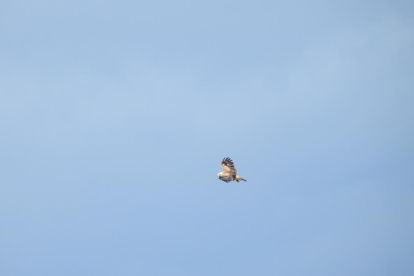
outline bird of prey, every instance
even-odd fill
[[[247,180],[242,178],[237,175],[237,170],[235,169],[233,161],[228,157],[222,160],[221,166],[223,170],[224,171],[217,174],[217,175],[219,179],[226,182],[235,181],[239,182],[239,180],[247,181]]]

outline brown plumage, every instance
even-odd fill
[[[241,180],[246,181],[248,181],[238,176],[237,175],[237,171],[235,168],[233,161],[228,157],[225,158],[223,158],[221,165],[223,172],[218,173],[217,175],[219,178],[221,180],[226,182],[235,181],[239,182]]]

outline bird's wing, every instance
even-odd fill
[[[221,166],[223,170],[223,172],[228,172],[232,175],[236,176],[237,172],[237,170],[235,169],[233,161],[228,157],[222,160]]]

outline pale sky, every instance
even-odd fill
[[[140,275],[153,276],[269,275],[362,276],[410,275],[414,273],[414,95],[414,6],[412,1],[191,1],[17,1],[4,1],[0,10],[0,252],[0,274],[6,276]],[[217,179],[222,158],[233,158],[239,175],[249,181],[225,183]]]

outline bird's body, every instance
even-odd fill
[[[242,178],[237,175],[237,170],[235,169],[233,161],[228,157],[222,160],[221,167],[224,170],[216,175],[220,178],[219,179],[226,182],[235,181],[239,182],[241,180],[246,181],[248,181]]]

